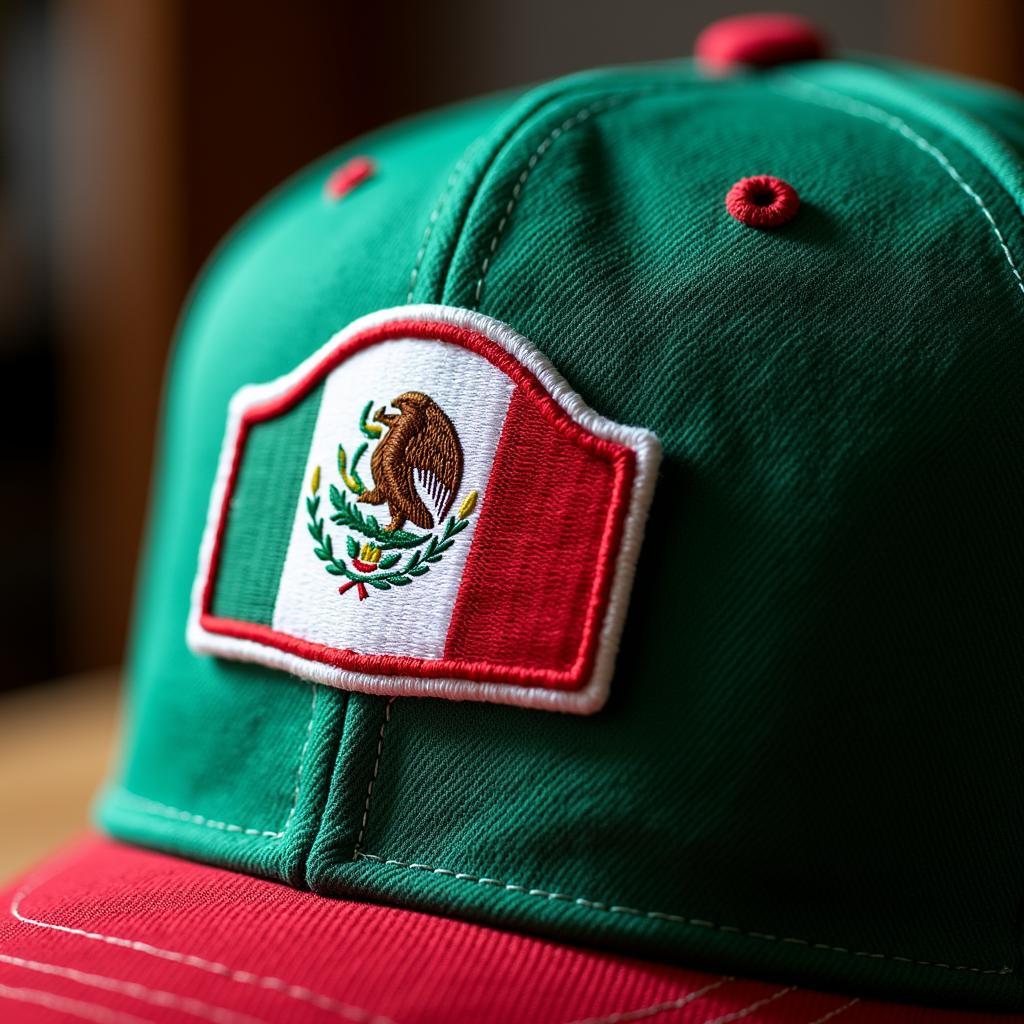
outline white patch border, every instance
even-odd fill
[[[197,655],[212,655],[282,670],[305,680],[345,690],[385,696],[422,696],[503,704],[591,715],[603,706],[608,695],[661,456],[661,446],[656,436],[645,428],[619,424],[598,414],[583,401],[536,346],[501,321],[471,310],[443,305],[417,304],[390,308],[361,317],[340,331],[292,371],[268,383],[243,385],[229,401],[228,420],[212,491],[192,594],[186,637],[189,648]],[[571,419],[593,435],[630,447],[636,456],[633,484],[590,678],[579,690],[569,691],[469,679],[363,673],[320,662],[253,640],[208,631],[201,623],[202,604],[245,410],[286,394],[355,335],[403,319],[451,325],[481,334],[500,346],[535,376],[546,392]]]

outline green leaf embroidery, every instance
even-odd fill
[[[405,530],[385,530],[373,514],[364,514],[346,493],[332,483],[327,490],[332,510],[329,517],[332,522],[369,539],[378,550],[391,552],[380,558],[376,568],[368,572],[356,571],[346,560],[335,556],[332,537],[325,529],[325,519],[320,516],[320,474],[317,466],[311,481],[312,496],[306,497],[307,529],[314,542],[313,552],[328,574],[382,591],[411,585],[415,579],[429,573],[431,565],[441,562],[444,555],[454,544],[454,537],[465,530],[477,505],[478,491],[471,491],[464,499],[457,512],[448,519],[440,533],[419,534]],[[337,457],[338,471],[346,490],[357,498],[367,490],[357,471],[358,464],[369,448],[365,441],[357,447],[350,464],[344,447],[339,443]],[[367,420],[374,405],[371,399],[362,410],[359,426],[364,436],[371,440],[379,440],[383,428]],[[348,559],[359,560],[360,543],[350,532],[344,540]],[[410,552],[405,564],[401,564],[403,549]]]
[[[368,423],[368,418],[373,406],[372,398],[364,407],[360,416],[359,423],[359,427],[364,436],[372,440],[376,440],[380,438],[382,431],[382,427],[378,424]]]
[[[329,498],[335,510],[330,517],[332,522],[352,530],[374,541],[381,550],[406,549],[416,547],[424,543],[430,538],[430,534],[416,534],[405,530],[385,531],[373,515],[364,515],[354,503],[348,500],[347,496],[332,484],[329,489]]]

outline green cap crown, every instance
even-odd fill
[[[160,473],[135,633],[124,765],[99,810],[104,827],[123,838],[326,893],[380,899],[652,957],[908,998],[1007,1008],[1024,1006],[1020,908],[1024,905],[1020,509],[1024,119],[1020,100],[1004,93],[896,66],[819,62],[712,79],[688,63],[590,73],[406,122],[313,165],[265,202],[226,242],[191,299],[170,378]],[[185,641],[190,599],[232,394],[288,374],[354,319],[411,302],[478,310],[529,339],[594,411],[657,435],[663,454],[606,705],[590,717],[464,701],[385,697],[311,684],[277,669],[191,652]],[[255,620],[268,614],[288,523],[242,502],[227,558],[241,577],[237,600]],[[774,174],[800,194],[798,215],[770,231],[731,218],[724,199],[737,180]],[[255,493],[294,500],[308,485],[303,457],[274,448],[259,462]],[[371,157],[377,172],[338,201],[323,188],[336,165],[357,152]],[[505,571],[552,572],[541,558]]]

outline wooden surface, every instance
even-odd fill
[[[118,673],[110,671],[39,685],[0,696],[0,830],[0,884],[88,829],[91,803],[111,764],[118,700]]]

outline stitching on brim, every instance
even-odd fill
[[[66,863],[40,878],[37,872],[13,895],[9,908],[10,915],[20,922],[29,926],[76,936],[135,951],[160,959],[205,971],[233,982],[277,992],[295,1000],[308,1003],[329,1012],[337,1013],[361,1024],[395,1024],[388,1018],[377,1015],[300,985],[294,984],[279,978],[236,969],[217,961],[152,945],[148,943],[27,917],[21,913],[21,902],[61,871],[67,869]]]
[[[778,92],[827,108],[836,109],[855,117],[872,121],[890,129],[906,139],[923,152],[932,157],[958,186],[978,207],[987,220],[1020,290],[1024,296],[1024,281],[1006,241],[993,216],[978,193],[965,180],[943,151],[919,134],[900,118],[878,107],[792,75],[788,75],[775,87]]]
[[[371,776],[367,785],[363,816],[353,851],[352,860],[356,860],[361,852],[362,844],[367,826],[372,800],[373,788],[378,776],[385,735],[386,728],[391,719],[392,707],[396,698],[391,697],[386,703],[384,716],[379,731],[376,753]]]
[[[647,1007],[625,1011],[621,1011],[604,1016],[573,1020],[572,1024],[620,1024],[653,1016],[659,1013],[680,1009],[699,999],[710,992],[720,988],[724,985],[735,980],[733,976],[724,976],[715,982],[687,994],[674,1000],[664,1001]]]
[[[58,995],[44,990],[14,987],[0,984],[0,998],[37,1006],[72,1017],[101,1024],[154,1024],[151,1021],[126,1012],[106,1007],[100,1004]]]
[[[54,964],[32,960],[0,953],[0,963],[49,976],[64,978],[73,982],[105,991],[118,993],[156,1006],[181,1009],[185,1013],[221,1024],[231,1024],[235,1022],[254,1022],[258,1024],[259,1019],[247,1013],[232,1010],[190,997],[105,975],[96,974]]]
[[[715,1017],[706,1019],[700,1024],[731,1024],[731,1022],[743,1019],[753,1012],[796,990],[796,986],[789,986],[778,990],[771,995],[755,1001],[741,1009]]]
[[[619,105],[629,99],[634,99],[649,93],[640,92],[635,94],[606,97],[591,103],[564,120],[543,139],[529,159],[517,179],[482,263],[476,285],[473,308],[479,308],[485,279],[496,253],[506,226],[514,210],[529,177],[536,165],[553,143],[564,134],[570,131],[593,115]]]
[[[749,930],[666,912],[644,910],[511,883],[500,880],[414,862],[407,862],[360,851],[356,858],[405,869],[426,872],[550,901],[569,903],[587,909],[690,926],[767,941],[798,945],[818,950],[845,954],[863,958],[885,960],[911,965],[930,967],[982,975],[1010,975],[1015,972],[1008,964],[998,968],[984,968],[924,960],[899,955],[852,950],[848,948],[796,938]]]
[[[248,827],[213,819],[138,795],[123,787],[118,787],[116,793],[119,800],[137,805],[127,810],[132,813],[168,818],[184,823],[226,832],[279,840],[285,836],[293,820],[298,806],[303,770],[311,739],[319,689],[318,684],[310,684],[313,692],[306,734],[296,771],[293,801],[284,825],[280,831],[264,830]]]
[[[861,1002],[859,998],[854,998],[848,1002],[818,1018],[817,1018],[809,1024],[826,1024],[826,1022],[832,1020]]]

